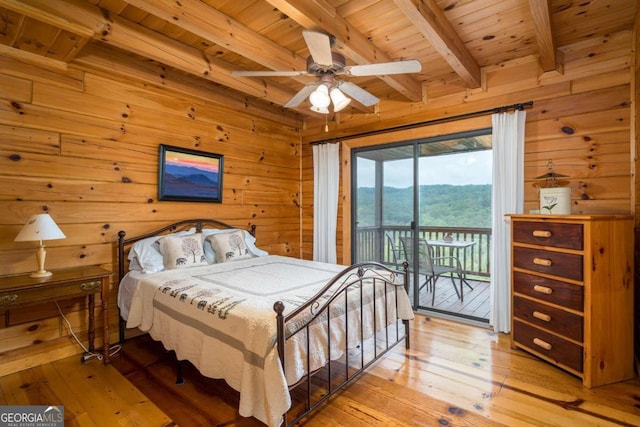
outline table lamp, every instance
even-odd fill
[[[50,214],[38,214],[31,216],[13,241],[40,241],[39,247],[35,250],[38,263],[38,270],[30,275],[30,277],[39,278],[43,278],[51,276],[51,272],[44,269],[46,254],[45,247],[42,242],[45,240],[53,240],[67,238],[50,216]]]

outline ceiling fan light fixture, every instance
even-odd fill
[[[327,107],[323,107],[311,106],[311,111],[322,114],[329,114],[329,111]]]
[[[339,112],[350,104],[351,99],[346,97],[336,86],[330,92],[330,97],[333,103],[334,107],[334,112]]]
[[[309,96],[309,101],[311,102],[312,106],[321,109],[327,109],[331,102],[331,99],[329,95],[328,88],[325,84],[320,84]]]

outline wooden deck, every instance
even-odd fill
[[[483,322],[488,322],[490,317],[490,283],[486,281],[467,280],[472,289],[465,285],[464,288],[464,301],[460,300],[455,291],[450,279],[447,277],[441,277],[436,284],[435,302],[432,306],[432,293],[425,288],[420,291],[420,308],[427,310],[434,310],[440,313],[445,313],[454,316],[460,316]]]

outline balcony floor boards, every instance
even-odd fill
[[[419,294],[420,300],[420,307],[426,309],[434,309],[440,312],[445,312],[455,316],[456,315],[473,318],[477,320],[489,322],[490,314],[490,283],[486,281],[467,280],[474,290],[465,285],[464,288],[464,301],[460,300],[455,291],[450,279],[447,277],[440,277],[436,284],[435,302],[432,306],[432,292],[425,288],[421,289]]]

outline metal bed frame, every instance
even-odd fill
[[[396,288],[401,285],[408,294],[409,275],[407,262],[403,263],[403,271],[394,270],[377,262],[364,262],[347,267],[324,286],[313,298],[285,316],[285,303],[280,300],[274,303],[274,318],[277,323],[277,334],[275,341],[283,371],[285,371],[285,347],[288,340],[301,334],[306,335],[307,351],[310,345],[311,329],[320,322],[326,322],[326,338],[329,360],[325,366],[312,372],[309,351],[305,362],[306,374],[296,384],[288,386],[293,406],[283,415],[284,425],[291,426],[304,418],[344,387],[404,339],[407,350],[410,346],[409,335],[409,321],[389,318],[398,311]],[[349,315],[359,316],[356,323],[360,325],[361,331],[364,327],[363,290],[367,286],[373,286],[373,300],[380,299],[384,302],[383,313],[377,313],[377,304],[373,303],[373,329],[377,332],[366,340],[360,332],[358,344],[353,348],[345,350],[341,357],[331,361],[331,334],[332,322],[340,321],[340,315],[345,317],[342,321],[348,335]],[[189,229],[195,227],[197,233],[207,226],[224,229],[237,228],[215,219],[190,219],[179,221],[143,235],[127,238],[124,231],[118,232],[118,284],[126,272],[127,254],[132,244],[142,239]],[[340,304],[346,304],[347,297],[359,294],[360,309],[335,313]],[[119,325],[119,341],[125,343],[125,322],[120,316]],[[182,383],[181,365],[178,361],[176,383]],[[385,325],[378,330],[375,319],[382,316]],[[389,302],[395,303],[395,313],[389,313],[387,309]],[[256,225],[251,225],[249,232],[255,237]],[[376,295],[376,286],[383,289],[382,295]]]

